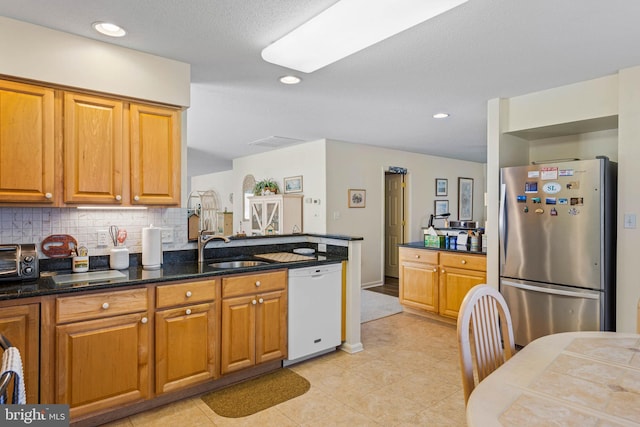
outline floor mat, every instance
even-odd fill
[[[371,291],[365,290],[361,290],[361,323],[385,317],[402,312],[403,310],[398,298]]]
[[[245,417],[306,393],[310,387],[309,381],[289,369],[283,368],[271,373],[219,390],[204,395],[200,398],[218,415],[231,418]]]

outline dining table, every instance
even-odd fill
[[[567,332],[545,336],[532,341],[478,384],[470,396],[466,409],[468,427],[513,426],[603,426],[640,426],[640,334],[609,332]]]

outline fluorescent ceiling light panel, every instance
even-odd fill
[[[468,0],[341,0],[323,12],[262,50],[262,57],[265,61],[303,72],[310,73],[403,31],[466,2]]]

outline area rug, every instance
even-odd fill
[[[222,417],[235,418],[248,416],[306,393],[310,387],[309,381],[289,369],[284,368],[268,374],[206,394],[200,398],[215,412]]]
[[[364,289],[361,292],[361,323],[363,323],[385,317],[402,312],[403,310],[397,297],[387,295]]]

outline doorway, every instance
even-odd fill
[[[385,255],[385,265],[384,269],[385,283],[394,281],[389,279],[395,279],[396,285],[399,271],[398,254],[398,244],[404,243],[405,229],[405,198],[406,182],[404,173],[397,173],[385,172],[385,235],[384,239],[385,245],[384,251]]]

